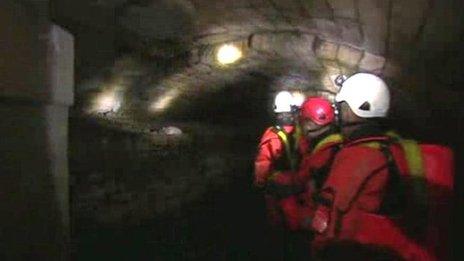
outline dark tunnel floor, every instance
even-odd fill
[[[230,189],[226,191],[218,191],[210,192],[201,203],[191,206],[182,213],[182,217],[162,220],[152,220],[141,226],[121,229],[99,229],[94,231],[82,232],[76,235],[75,260],[82,260],[209,260],[277,260],[278,249],[270,247],[267,235],[268,231],[265,222],[264,204],[261,195],[251,190],[248,180],[244,178],[230,185]]]

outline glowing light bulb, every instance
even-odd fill
[[[95,102],[94,111],[102,113],[109,112],[116,112],[121,106],[121,102],[120,98],[114,93],[110,92],[108,93],[103,93],[101,94],[97,97]]]
[[[179,96],[180,92],[178,89],[171,89],[159,97],[158,97],[156,101],[155,101],[151,104],[150,109],[153,112],[159,112],[163,111],[172,103],[175,98]]]
[[[226,45],[221,46],[217,52],[216,58],[219,63],[225,65],[234,63],[240,59],[242,57],[242,53],[240,49],[233,45],[229,44],[224,44]]]

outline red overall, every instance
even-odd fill
[[[263,133],[262,137],[258,146],[258,152],[255,159],[254,166],[255,164],[254,180],[254,184],[259,187],[265,186],[267,182],[270,177],[277,169],[276,162],[284,156],[285,150],[285,146],[274,129],[276,127],[270,127]],[[288,133],[293,133],[295,128],[293,126],[289,125],[282,128]]]
[[[377,145],[381,142],[389,139],[389,136],[380,137],[362,138],[348,142],[337,154],[327,178],[319,194],[319,199],[311,223],[312,228],[316,233],[313,248],[317,250],[331,242],[346,240],[358,242],[362,244],[381,246],[395,251],[406,260],[436,260],[433,256],[403,232],[397,224],[388,216],[380,214],[381,207],[389,180],[390,176],[387,158]],[[402,175],[408,175],[408,166],[404,152],[400,146],[396,144],[388,147],[398,169]]]
[[[314,204],[311,197],[317,185],[315,181],[324,177],[314,177],[326,174],[328,168],[336,152],[342,141],[341,135],[337,134],[331,134],[318,142],[311,151],[304,154],[297,174],[293,182],[305,188],[304,193],[290,197],[284,209],[284,214],[286,217],[288,228],[291,230],[299,230],[303,228],[308,221],[306,219],[311,216],[314,210]]]
[[[255,161],[254,185],[258,187],[265,187],[270,181],[283,185],[290,185],[294,175],[292,168],[295,168],[297,162],[293,163],[290,162],[300,151],[304,149],[304,145],[298,140],[293,141],[299,145],[293,149],[299,150],[290,152],[289,152],[283,140],[276,131],[276,127],[271,127],[266,130],[261,139]],[[284,217],[282,213],[282,207],[287,209],[287,200],[291,206],[294,203],[289,200],[283,199],[278,199],[270,195],[265,195],[266,204],[269,222],[273,225],[282,226],[285,224]],[[282,129],[287,136],[295,135],[296,129],[294,126],[284,126]],[[290,153],[294,155],[287,155]]]
[[[454,168],[454,156],[451,149],[444,146],[433,144],[421,144],[420,146],[424,164],[425,175],[429,186],[428,189],[429,213],[426,237],[426,242],[429,249],[441,260],[450,260],[450,246],[452,243],[451,239],[452,223],[450,219],[452,215],[453,205]]]

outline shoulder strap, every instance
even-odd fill
[[[384,198],[381,205],[380,210],[381,213],[389,215],[394,216],[401,212],[405,209],[406,205],[406,191],[405,184],[401,177],[401,173],[397,164],[390,149],[391,145],[396,142],[394,139],[390,139],[390,140],[379,142],[379,149],[384,155],[387,161],[387,166],[389,173],[389,178]]]
[[[294,146],[293,150],[298,151],[299,147],[298,147],[303,136],[301,127],[298,123],[295,127],[293,134]]]
[[[273,130],[278,136],[282,142],[285,148],[285,152],[287,159],[289,163],[290,169],[294,171],[298,168],[298,164],[297,149],[296,141],[294,136],[286,132],[285,129],[278,126],[274,126]]]
[[[400,144],[405,154],[406,159],[408,166],[411,177],[416,177],[423,178],[425,174],[422,154],[420,146],[417,141],[410,139],[403,139],[400,135],[393,131],[390,131],[385,134],[395,140],[399,144]]]
[[[379,212],[386,215],[394,216],[401,212],[405,207],[406,192],[405,185],[401,177],[401,173],[392,153],[390,147],[394,144],[399,142],[398,137],[387,135],[389,136],[377,137],[372,137],[357,141],[356,140],[356,144],[362,143],[362,145],[372,148],[377,149],[382,152],[386,160],[386,166],[388,169],[389,174],[389,178],[386,189],[384,198]]]
[[[390,177],[385,196],[380,209],[381,213],[395,217],[402,215],[402,222],[405,226],[405,230],[412,235],[417,235],[424,233],[424,229],[427,225],[427,217],[429,206],[427,195],[428,194],[425,176],[422,163],[422,157],[419,146],[415,140],[406,140],[399,138],[394,138],[393,141],[401,146],[405,154],[409,170],[408,179],[401,174],[389,147],[393,144],[385,144],[381,145],[381,150],[387,158]]]
[[[317,143],[312,152],[313,154],[321,148],[330,143],[341,143],[343,139],[343,137],[339,134],[331,134],[323,139],[319,142]],[[333,147],[335,147],[339,148],[341,146],[337,145]]]
[[[333,164],[336,155],[341,148],[341,144],[336,144],[330,148],[331,152],[330,151],[331,155],[327,161],[321,168],[314,170],[314,172],[312,175],[315,184],[314,184],[317,190],[317,191],[321,189],[327,178]]]

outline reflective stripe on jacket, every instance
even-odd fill
[[[392,138],[386,136],[382,137],[371,137],[352,141],[345,145],[335,157],[333,165],[320,193],[322,200],[316,209],[312,223],[313,230],[317,232],[314,243],[315,247],[334,240],[351,240],[366,244],[373,244],[388,247],[394,250],[407,260],[434,260],[434,257],[416,243],[413,239],[409,237],[388,217],[380,214],[381,207],[392,175],[387,158],[380,148],[382,143]],[[400,144],[394,143],[389,146],[391,156],[396,164],[399,175],[409,175],[408,161],[404,150]],[[373,224],[372,220],[379,222],[379,226],[385,229],[384,236],[378,235],[378,231],[366,227]]]
[[[258,186],[264,186],[273,173],[283,171],[287,171],[297,167],[298,165],[299,152],[301,145],[300,132],[293,126],[285,126],[278,129],[275,127],[271,127],[266,130],[262,137],[258,148],[258,152],[255,161],[254,183]]]

